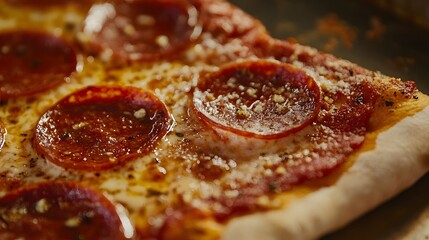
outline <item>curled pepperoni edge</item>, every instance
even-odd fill
[[[193,29],[192,30],[188,40],[183,42],[182,44],[176,45],[170,49],[164,52],[152,53],[146,53],[142,52],[140,56],[133,59],[128,56],[124,56],[124,54],[116,52],[112,47],[100,44],[100,40],[97,37],[91,36],[94,33],[86,31],[84,26],[82,31],[88,34],[89,38],[80,39],[83,48],[90,52],[92,54],[97,54],[101,55],[105,50],[113,52],[112,57],[113,63],[118,65],[125,64],[129,64],[133,62],[145,62],[156,61],[164,59],[173,59],[178,56],[181,52],[188,47],[200,37],[202,30],[201,22],[199,13],[196,7],[188,0],[137,0],[135,1],[128,1],[129,3],[150,2],[171,4],[175,4],[184,10],[192,20],[187,22],[195,22],[189,27]],[[124,2],[114,0],[110,2],[106,2],[111,4],[124,3]]]
[[[65,97],[45,112],[45,113],[41,118],[48,112],[54,110],[59,106],[70,104],[68,100],[76,94],[82,94],[88,91],[94,91],[106,89],[124,91],[132,91],[130,96],[122,95],[118,97],[127,101],[131,98],[138,97],[144,97],[156,102],[160,106],[162,107],[162,111],[165,115],[165,122],[163,122],[163,127],[155,139],[150,137],[149,141],[153,141],[150,149],[140,153],[133,153],[117,157],[117,161],[113,162],[107,162],[96,164],[82,164],[73,162],[62,161],[56,156],[56,152],[49,153],[53,151],[41,145],[42,140],[40,134],[38,134],[38,130],[40,122],[36,125],[34,141],[33,144],[37,153],[56,165],[65,168],[76,170],[83,170],[94,171],[107,170],[119,166],[121,166],[130,161],[138,157],[146,155],[155,147],[157,142],[170,131],[174,125],[174,120],[161,100],[151,93],[136,87],[108,86],[90,86],[79,90]],[[92,99],[84,96],[79,100],[78,98],[77,104],[85,104]],[[114,98],[119,96],[110,96]],[[100,95],[95,97],[100,98]],[[101,96],[102,98],[107,96]]]
[[[204,124],[214,129],[218,128],[241,136],[265,140],[270,140],[283,138],[298,132],[303,129],[316,119],[320,110],[321,106],[320,96],[321,96],[320,90],[318,85],[312,78],[303,72],[307,76],[308,81],[306,85],[316,93],[316,105],[314,110],[310,117],[299,126],[297,127],[285,130],[285,131],[273,134],[259,134],[234,128],[220,123],[213,119],[207,116],[194,104],[194,100],[192,100],[192,106],[193,112],[197,113],[198,118],[201,119]],[[221,74],[225,70],[243,65],[247,66],[255,64],[274,64],[278,66],[282,66],[289,71],[300,71],[300,70],[289,64],[276,61],[258,60],[259,61],[254,61],[234,63],[223,67],[220,70],[208,75],[211,77]]]
[[[66,82],[66,78],[71,76],[70,75],[76,71],[76,67],[78,62],[76,54],[76,49],[69,43],[63,39],[47,32],[39,31],[24,29],[25,30],[9,31],[5,31],[0,33],[0,37],[2,36],[6,36],[10,34],[19,34],[31,36],[48,38],[62,45],[67,51],[71,53],[69,61],[70,69],[65,73],[63,79],[57,79],[49,84],[45,85],[39,85],[39,87],[35,89],[25,91],[17,93],[10,93],[3,91],[0,87],[0,99],[8,99],[18,97],[26,97],[35,95],[46,91],[50,89],[58,86]]]
[[[74,182],[66,181],[60,181],[56,182],[50,181],[33,183],[14,190],[8,193],[4,196],[0,198],[0,209],[6,205],[10,205],[14,206],[15,202],[19,204],[22,200],[30,206],[37,203],[38,200],[45,199],[49,202],[49,198],[54,198],[68,201],[73,204],[74,207],[78,206],[83,209],[86,205],[80,206],[83,201],[91,202],[91,206],[86,206],[87,207],[97,208],[96,213],[102,216],[106,222],[114,223],[115,227],[110,225],[104,227],[102,231],[110,231],[109,236],[112,236],[112,239],[124,240],[127,239],[124,233],[124,227],[114,204],[103,195],[90,188],[82,186]],[[58,236],[62,236],[63,232],[58,232]],[[1,229],[0,232],[6,233],[5,229]],[[77,191],[74,195],[69,193],[73,191]],[[51,234],[55,229],[50,229]],[[74,197],[77,199],[72,199]]]

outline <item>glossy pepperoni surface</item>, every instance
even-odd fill
[[[125,239],[124,232],[120,219],[112,203],[101,194],[89,189],[74,183],[64,182],[59,183],[51,182],[46,182],[35,184],[10,192],[5,196],[0,199],[0,239],[34,239],[34,238],[46,240],[63,239],[67,240],[84,239],[93,239],[116,240]]]
[[[315,119],[320,107],[320,91],[314,80],[305,73],[290,65],[267,61],[255,61],[234,64],[204,77],[199,83],[193,95],[193,104],[202,120],[210,126],[218,127],[241,135],[258,138],[271,139],[282,137],[298,131],[306,126]]]
[[[163,103],[152,94],[133,87],[89,87],[71,94],[62,100],[44,114],[37,125],[34,143],[38,152],[52,162],[66,168],[86,170],[97,170],[108,169],[149,153],[156,145],[159,140],[166,134],[170,127],[171,122],[169,114]]]
[[[172,0],[138,0],[134,1],[118,1],[97,4],[92,7],[85,22],[84,31],[90,39],[88,45],[93,49],[108,57],[112,56],[120,61],[142,61],[156,60],[160,58],[165,58],[186,47],[189,43],[197,38],[199,33],[197,11],[185,0],[174,1]]]
[[[240,9],[225,1],[207,0],[190,0],[197,8],[200,13],[203,31],[210,33],[213,37],[222,42],[232,41],[235,39],[241,39],[244,43],[252,45],[261,40],[265,40],[268,36],[265,27],[258,21],[248,15]]]
[[[66,82],[66,78],[70,76],[71,73],[75,71],[77,62],[75,52],[66,42],[61,39],[46,33],[40,32],[18,31],[0,33],[0,99],[5,99],[14,97],[31,95],[45,91]]]

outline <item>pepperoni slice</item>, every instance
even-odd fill
[[[38,153],[54,163],[65,168],[96,171],[111,168],[148,153],[154,148],[156,144],[170,129],[170,116],[164,104],[152,94],[133,87],[115,87],[88,87],[72,94],[63,99],[44,114],[36,127],[35,146]]]
[[[197,13],[195,9],[184,0],[136,0],[132,1],[117,1],[113,3],[103,3],[94,5],[91,9],[89,15],[85,21],[84,32],[86,32],[91,40],[89,45],[98,51],[102,51],[104,55],[112,55],[121,60],[132,61],[141,60],[152,60],[162,58],[172,54],[186,47],[193,40],[197,38],[200,30],[197,26]]]
[[[77,239],[125,239],[123,226],[113,204],[106,199],[103,195],[92,190],[73,183],[64,182],[60,183],[48,182],[33,185],[11,192],[0,199],[0,239],[68,239],[72,240]]]
[[[320,91],[314,80],[303,72],[287,64],[268,61],[253,61],[238,63],[225,67],[219,71],[209,74],[199,82],[193,96],[193,105],[201,119],[210,126],[233,132],[240,135],[263,139],[276,139],[298,131],[306,126],[316,118],[320,108]]]
[[[16,31],[12,32],[6,32],[0,33],[0,99],[4,99],[14,97],[32,95],[47,90],[65,82],[65,78],[75,71],[77,62],[74,50],[63,40],[46,33],[23,31]]]
[[[237,7],[227,1],[207,0],[191,0],[198,10],[200,12],[203,31],[209,33],[219,41],[224,43],[234,39],[240,39],[247,44],[251,44],[261,40],[267,40],[268,34],[264,26],[257,20]]]

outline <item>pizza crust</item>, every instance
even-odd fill
[[[377,138],[375,149],[361,153],[351,168],[346,171],[336,183],[331,186],[321,189],[291,203],[284,209],[255,214],[235,219],[228,224],[222,239],[313,239],[343,226],[410,186],[414,183],[429,170],[429,150],[428,146],[429,136],[426,131],[429,127],[429,106],[410,117],[404,119],[386,131],[381,133]]]

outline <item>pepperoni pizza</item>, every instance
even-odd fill
[[[318,237],[343,225],[409,186],[428,170],[429,97],[418,91],[415,84],[367,70],[354,64],[289,40],[272,39],[260,22],[224,0],[113,0],[107,1],[1,0],[0,8],[0,239],[178,239],[305,239]]]

